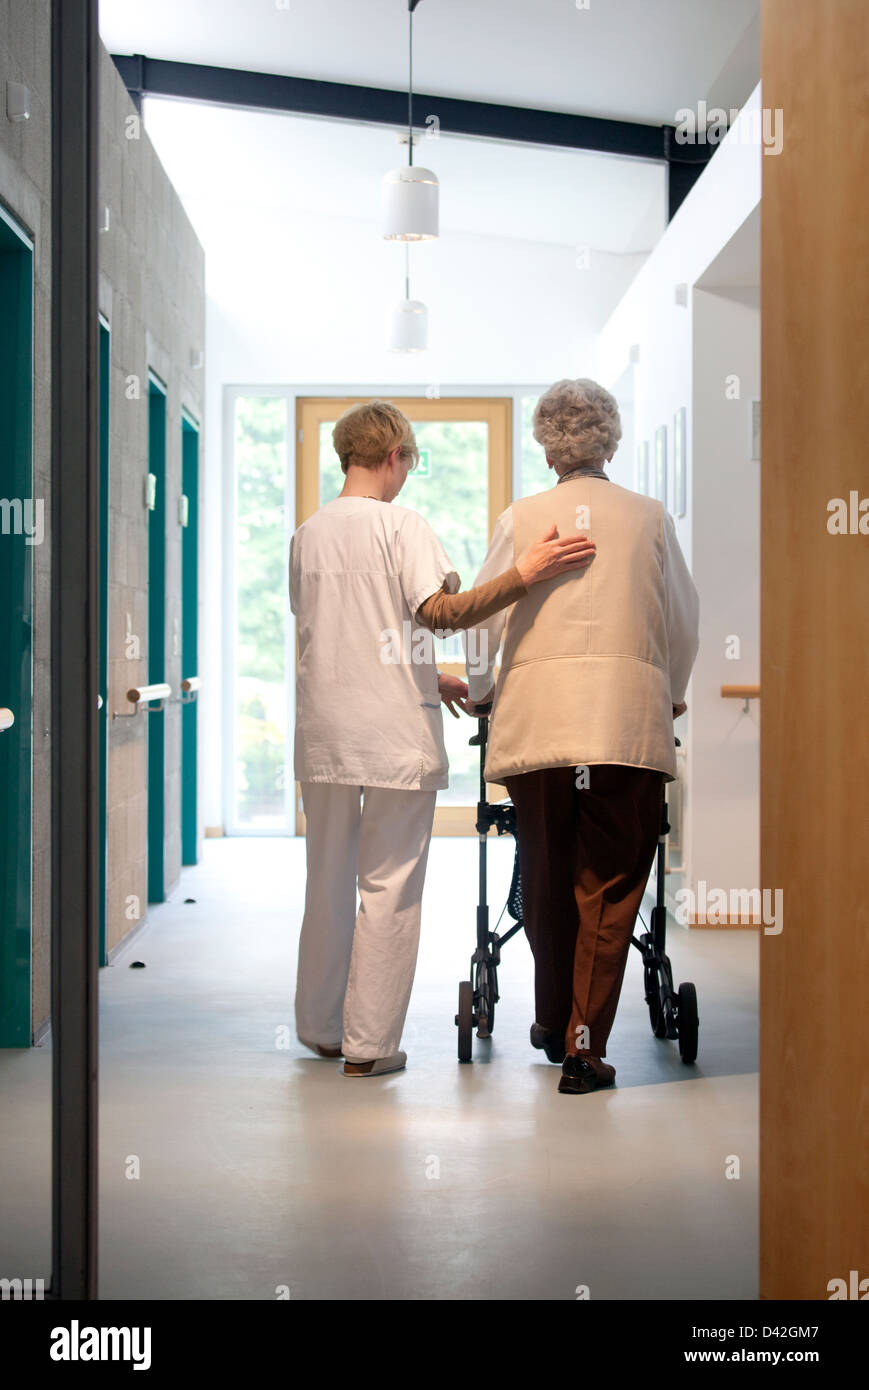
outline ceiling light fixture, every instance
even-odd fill
[[[426,305],[420,301],[410,298],[409,259],[409,245],[405,245],[405,298],[394,307],[391,315],[389,349],[393,352],[418,352],[425,351],[427,347],[428,312]]]
[[[383,235],[385,239],[410,242],[434,239],[438,236],[439,183],[436,175],[429,169],[413,165],[413,13],[420,0],[408,0],[409,24],[408,147],[408,165],[389,171],[382,179]]]

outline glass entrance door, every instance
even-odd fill
[[[407,398],[393,397],[413,425],[420,452],[420,464],[409,476],[397,502],[419,512],[434,529],[466,588],[471,586],[482,564],[496,518],[511,500],[512,458],[512,398]],[[301,398],[297,404],[297,525],[341,491],[344,478],[330,438],[335,421],[357,398]],[[478,751],[467,744],[476,726],[466,715],[457,720],[444,711],[444,734],[450,766],[450,786],[438,795],[435,834],[474,834],[475,807],[478,796]],[[464,678],[465,668],[461,636],[436,643],[439,670]],[[297,811],[297,831],[304,834],[304,815]]]

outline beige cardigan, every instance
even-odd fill
[[[696,590],[678,544],[672,520],[660,502],[619,487],[603,476],[574,475],[546,492],[518,501],[499,517],[478,584],[506,568],[555,521],[561,536],[583,530],[597,543],[596,556],[586,569],[533,586],[528,595],[477,627],[477,642],[488,642],[488,673],[469,675],[470,698],[480,701],[490,690],[495,657],[503,634],[503,654],[492,714],[485,772],[490,782],[541,768],[615,763],[662,770],[670,781],[676,776],[672,705],[682,700],[698,647],[698,602]]]

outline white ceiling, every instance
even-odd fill
[[[178,101],[146,99],[144,111],[145,126],[171,180],[196,223],[196,207],[204,202],[243,205],[267,219],[305,213],[369,223],[372,236],[378,234],[381,177],[389,168],[406,162],[406,148],[390,128],[237,110]],[[666,224],[666,180],[664,166],[654,162],[441,135],[438,139],[423,138],[415,150],[415,163],[433,167],[441,183],[441,235],[459,232],[581,247],[623,255],[649,252]]]
[[[728,107],[741,105],[759,79],[757,32],[759,0],[589,0],[583,9],[584,0],[422,0],[414,16],[414,86],[432,94],[657,123],[672,122],[678,109],[708,98]],[[109,51],[390,88],[404,88],[407,83],[407,0],[100,0],[100,33]]]
[[[399,289],[403,256],[379,235],[380,180],[385,171],[407,160],[393,128],[150,98],[144,104],[145,127],[206,248],[210,303],[220,308],[228,335],[260,344],[263,379],[310,379],[317,362],[321,380],[351,379],[384,303]],[[443,134],[420,140],[414,162],[434,168],[441,183],[441,241],[413,252],[413,287],[431,304],[433,348],[440,331],[444,380],[464,380],[460,359],[467,340],[495,379],[535,379],[549,341],[560,362],[567,344],[599,330],[666,226],[666,168],[661,163]],[[578,9],[575,0],[422,0],[415,17],[415,87],[432,93],[656,122],[672,121],[678,108],[704,99],[739,106],[757,83],[756,0],[590,0],[590,9]],[[100,0],[101,35],[109,50],[400,89],[407,82],[407,0],[286,0],[167,0]],[[301,346],[303,362],[282,359],[286,341]],[[590,275],[573,250],[591,248]],[[347,362],[332,361],[346,336]],[[346,325],[338,341],[330,324],[339,319]]]

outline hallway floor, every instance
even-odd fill
[[[474,1045],[473,1065],[457,1064],[454,1020],[458,979],[466,974],[474,935],[477,852],[473,839],[435,839],[430,856],[417,980],[405,1033],[407,1071],[372,1080],[350,1080],[297,1044],[292,1016],[295,957],[304,888],[304,841],[281,839],[206,840],[204,857],[101,978],[100,1167],[100,1296],[105,1299],[274,1299],[282,1286],[293,1299],[388,1300],[457,1299],[573,1300],[580,1284],[596,1299],[757,1298],[757,937],[753,932],[687,931],[671,922],[668,945],[676,979],[696,981],[701,1022],[698,1064],[683,1067],[675,1044],[651,1037],[639,953],[633,950],[608,1055],[618,1072],[616,1088],[579,1097],[557,1094],[559,1072],[528,1045],[532,992],[531,956],[521,935],[504,948],[495,1039]],[[50,1046],[0,1054],[0,1257],[0,1275],[46,1276],[50,1242]],[[490,845],[490,901],[503,904],[512,865],[512,840]],[[724,1176],[731,1155],[740,1159],[740,1179]]]
[[[456,1063],[455,997],[473,945],[477,842],[469,839],[436,839],[430,857],[419,968],[405,1035],[408,1068],[390,1077],[351,1081],[298,1045],[292,1021],[292,986],[304,884],[304,841],[232,839],[206,842],[204,864],[186,871],[170,902],[152,912],[151,924],[102,976],[101,1113],[101,1297],[129,1299],[273,1299],[280,1285],[295,1299],[569,1299],[585,1283],[592,1298],[756,1298],[756,935],[669,928],[675,976],[697,982],[701,1022],[699,1062],[683,1067],[675,1044],[653,1039],[643,998],[640,954],[633,950],[609,1056],[618,1069],[617,1088],[584,1096],[561,1096],[556,1090],[559,1073],[527,1041],[532,995],[529,951],[520,936],[505,947],[495,1039],[475,1045],[473,1065]],[[512,841],[492,845],[491,899],[501,909],[511,866]],[[740,1180],[725,1178],[727,1155],[741,1159]],[[141,1162],[138,1180],[124,1176],[132,1154]]]

